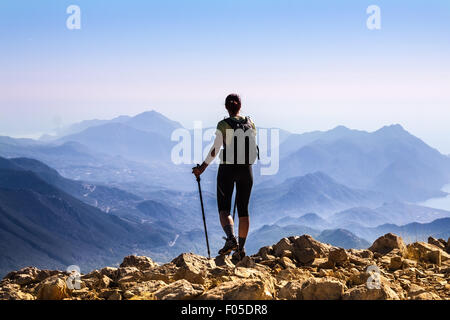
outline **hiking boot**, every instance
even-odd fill
[[[232,260],[234,263],[234,261],[238,262],[242,260],[246,255],[245,249],[243,248],[244,249],[239,249],[234,252],[232,256]]]
[[[237,241],[235,237],[230,237],[232,238],[224,238],[226,241],[224,247],[220,250],[219,251],[219,255],[226,255],[230,254],[233,250],[237,250],[238,246],[238,245]]]

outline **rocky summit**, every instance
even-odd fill
[[[257,254],[245,258],[239,262],[233,261],[226,255],[210,259],[191,253],[182,254],[169,263],[160,266],[148,257],[126,256],[119,268],[108,267],[81,275],[58,271],[42,270],[30,267],[9,273],[0,283],[0,299],[25,300],[71,300],[167,300],[214,299],[254,300],[277,299],[320,300],[431,300],[450,299],[450,240],[429,238],[427,242],[416,242],[406,245],[401,238],[393,234],[387,234],[377,239],[368,249],[359,250],[338,248],[318,241],[307,235],[284,238],[274,245],[261,248]]]

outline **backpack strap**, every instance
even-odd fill
[[[231,117],[224,119],[225,122],[233,128],[233,130],[236,130],[238,126],[238,124],[247,124],[249,120],[249,117],[245,117],[244,121],[242,122],[238,120],[236,120]]]

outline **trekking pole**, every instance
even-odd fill
[[[206,221],[205,216],[203,201],[201,188],[200,179],[201,181],[200,176],[197,176],[196,179],[198,183],[198,186],[200,198],[202,213],[204,226],[206,241],[208,254],[208,258],[212,258],[210,256],[210,250],[208,237]],[[197,168],[201,166],[197,164]]]
[[[235,217],[237,204],[237,189],[236,192],[234,205],[233,214],[233,221],[234,225],[236,225],[235,221]]]

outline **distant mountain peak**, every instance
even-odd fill
[[[347,127],[343,125],[339,125],[329,131],[332,132],[344,132],[353,131]]]
[[[155,127],[156,130],[162,130],[167,132],[165,133],[171,133],[172,129],[180,128],[183,126],[179,122],[172,120],[161,113],[154,110],[150,110],[138,114],[126,121],[126,124],[133,126],[139,129],[149,130],[151,127]]]
[[[393,125],[388,125],[384,126],[373,133],[379,133],[396,134],[409,134],[403,127],[402,125],[398,124],[391,124]]]
[[[131,119],[144,118],[152,117],[153,118],[159,118],[171,121],[168,117],[165,116],[161,113],[153,109],[152,110],[148,110],[135,115],[136,116],[131,117]]]

